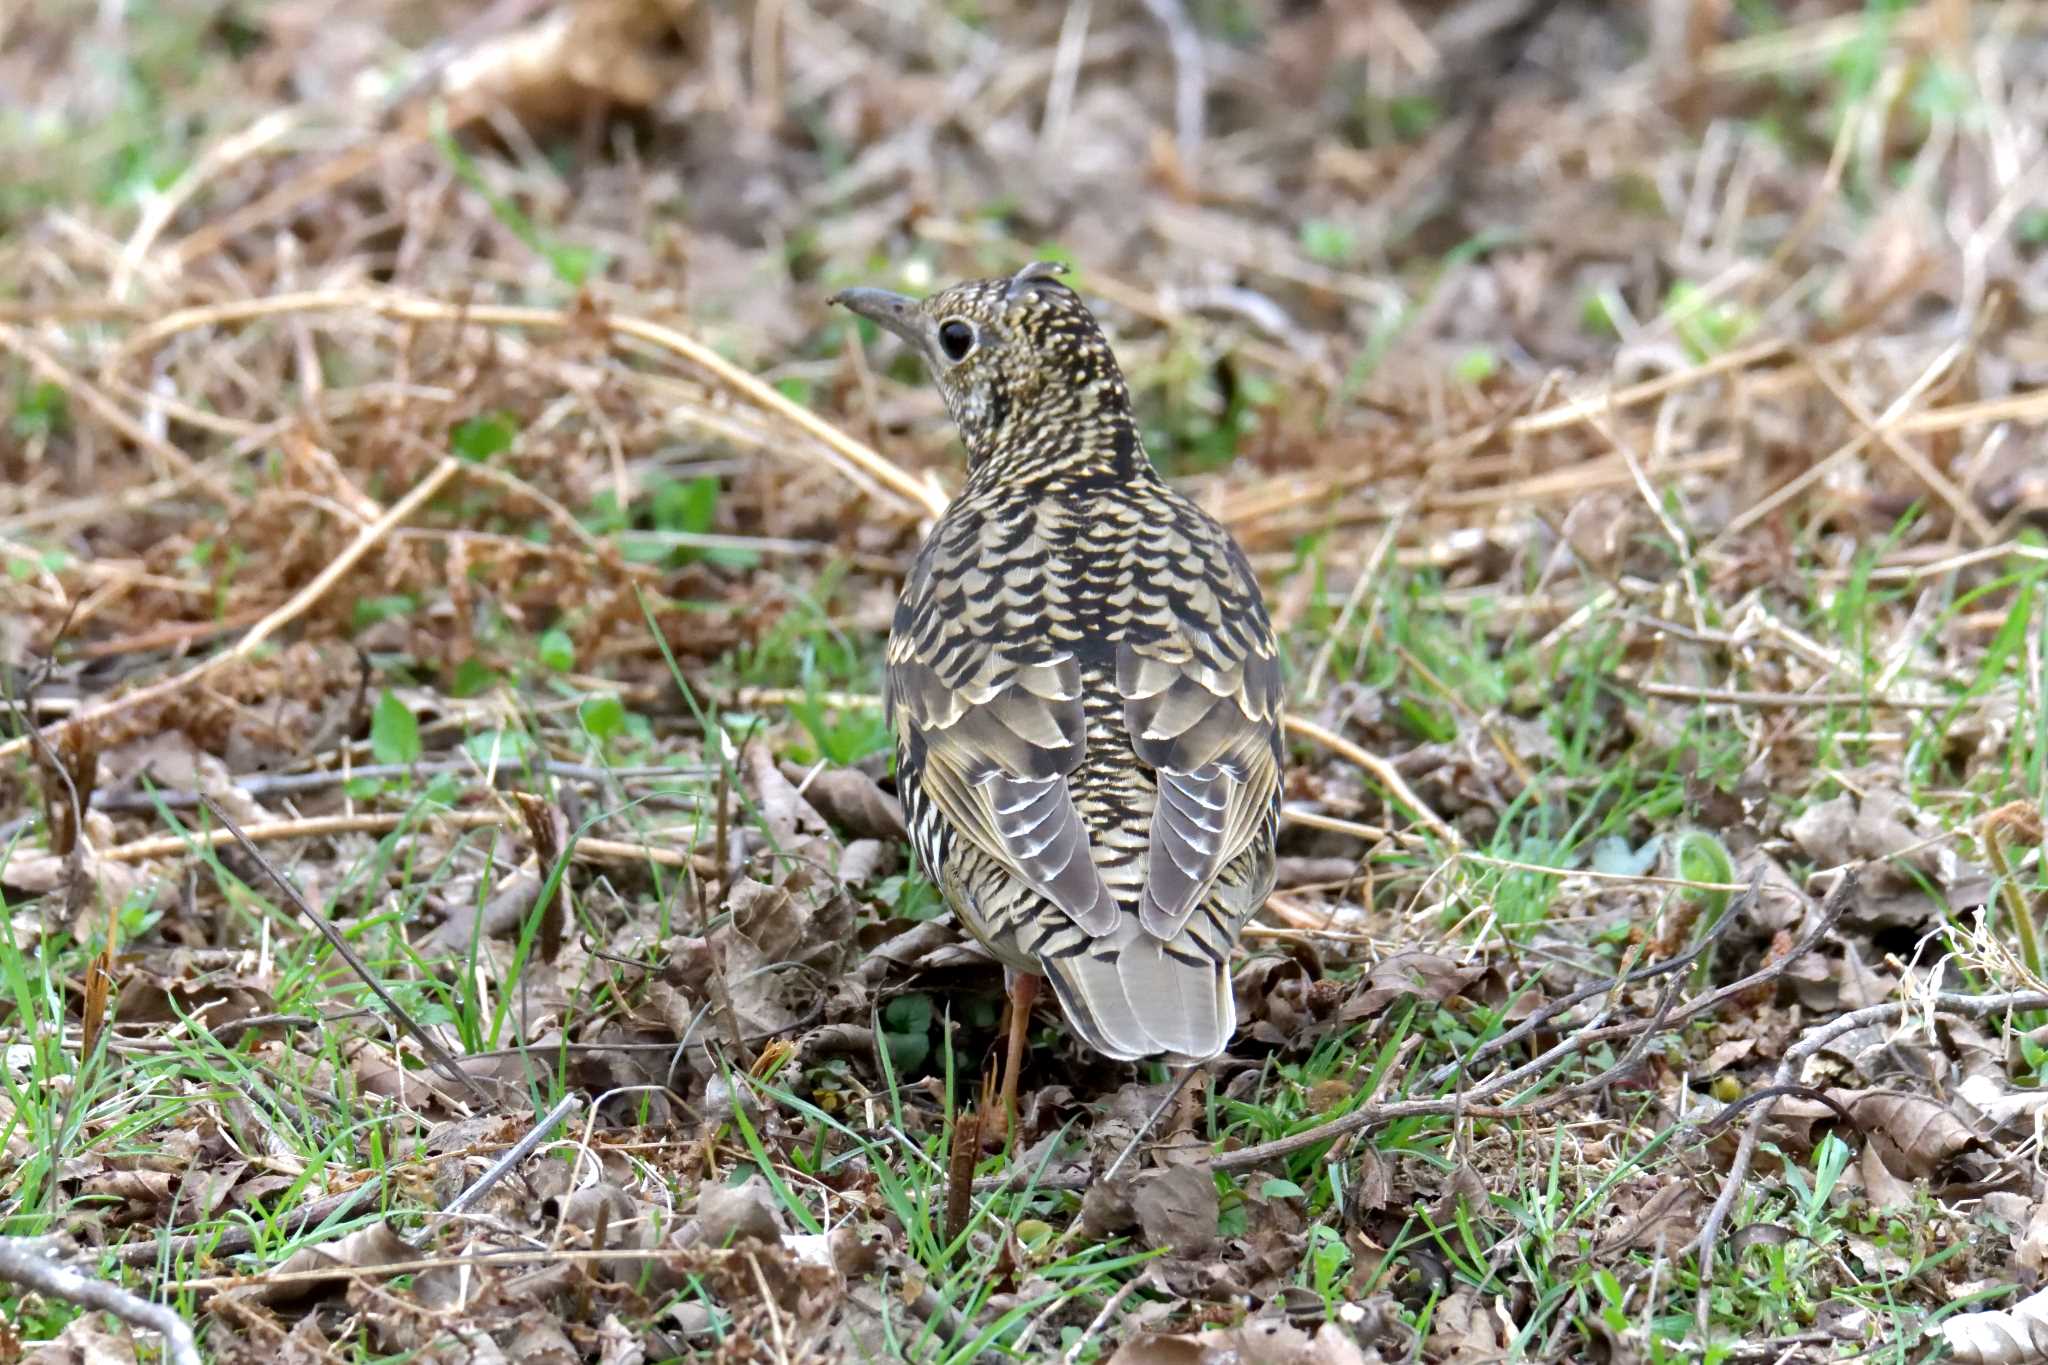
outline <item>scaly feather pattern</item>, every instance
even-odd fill
[[[970,477],[923,545],[901,595],[886,658],[885,703],[898,746],[898,781],[918,858],[961,920],[1012,970],[1046,975],[1069,1023],[1088,1044],[1110,1057],[1205,1059],[1222,1051],[1235,1027],[1228,959],[1244,923],[1272,890],[1278,813],[1282,690],[1275,642],[1259,588],[1240,550],[1223,527],[1161,479],[1141,447],[1123,377],[1093,317],[1048,266],[1031,266],[1014,278],[967,282],[920,301],[874,290],[849,290],[840,300],[916,345],[932,369],[970,453]]]

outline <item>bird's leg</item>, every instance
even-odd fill
[[[1041,978],[1034,974],[1007,971],[1009,995],[1006,1060],[1002,1075],[999,1104],[993,1115],[984,1121],[984,1133],[999,1141],[1015,1120],[1017,1090],[1024,1054],[1027,1048],[1031,1011],[1038,993]]]

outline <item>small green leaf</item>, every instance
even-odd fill
[[[572,287],[581,287],[601,261],[600,253],[593,248],[578,245],[554,244],[544,250],[556,277]]]
[[[1387,111],[1390,123],[1397,138],[1405,142],[1419,141],[1443,122],[1443,110],[1436,100],[1426,95],[1416,94],[1396,97],[1389,101]]]
[[[1462,354],[1452,367],[1454,376],[1465,383],[1478,384],[1498,373],[1499,363],[1497,355],[1488,347],[1475,347]]]
[[[1588,293],[1581,299],[1579,320],[1582,331],[1599,336],[1618,336],[1621,330],[1615,314],[1614,303],[1608,292],[1596,290]]]
[[[1305,1191],[1293,1181],[1276,1177],[1265,1180],[1260,1187],[1260,1195],[1265,1199],[1286,1198],[1305,1198]]]
[[[1355,231],[1348,224],[1320,219],[1310,219],[1300,224],[1298,231],[1303,251],[1314,260],[1326,265],[1339,266],[1349,264],[1358,252],[1358,243]]]
[[[621,701],[616,696],[597,696],[584,699],[579,706],[579,719],[585,732],[602,743],[622,734],[626,728],[627,714]]]
[[[371,743],[373,755],[380,764],[409,764],[418,760],[422,751],[417,718],[388,688],[382,694],[372,714]]]
[[[668,481],[658,487],[653,497],[653,514],[656,526],[664,531],[701,534],[712,530],[720,494],[720,483],[715,477],[708,476],[686,481]]]
[[[402,618],[414,610],[417,600],[405,593],[357,599],[352,612],[353,628],[358,631],[386,620]]]
[[[537,655],[544,666],[559,672],[567,672],[575,667],[576,654],[573,642],[567,633],[559,628],[552,628],[542,634],[537,641]]]
[[[457,456],[469,462],[481,463],[509,449],[517,438],[518,428],[510,415],[502,413],[478,415],[458,423],[451,433],[450,448]]]
[[[1676,846],[1676,862],[1679,875],[1683,880],[1729,884],[1735,882],[1735,870],[1730,852],[1718,837],[1704,831],[1692,830],[1681,835]]]
[[[480,695],[496,686],[500,680],[500,674],[475,656],[462,659],[457,665],[450,684],[451,695],[461,699]]]
[[[25,388],[16,404],[13,422],[14,433],[24,438],[54,433],[64,427],[68,419],[68,401],[65,391],[51,380]]]
[[[532,740],[524,732],[504,730],[492,730],[478,733],[465,740],[463,747],[466,753],[480,764],[501,767],[523,765],[532,748]]]
[[[910,992],[893,998],[884,1006],[883,1019],[885,1028],[892,1032],[922,1033],[930,1028],[933,1012],[930,996],[920,992]]]

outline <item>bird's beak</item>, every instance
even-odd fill
[[[917,310],[918,301],[907,296],[878,288],[858,287],[844,290],[833,296],[828,302],[842,305],[900,337],[921,352],[925,342],[923,321]]]

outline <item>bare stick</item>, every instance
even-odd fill
[[[111,1314],[132,1325],[163,1335],[168,1356],[177,1365],[203,1365],[191,1327],[168,1306],[145,1300],[116,1285],[50,1259],[47,1253],[58,1246],[54,1238],[0,1238],[0,1278],[53,1298]]]
[[[1150,1282],[1154,1267],[1147,1265],[1117,1289],[1071,1347],[1062,1356],[1060,1365],[1076,1365],[1088,1343],[1106,1329],[1112,1319],[1130,1295]]]
[[[218,1232],[196,1232],[166,1235],[113,1248],[108,1252],[124,1265],[140,1266],[200,1253],[216,1256],[234,1255],[253,1249],[256,1238],[255,1224],[231,1225]],[[291,1237],[328,1220],[349,1215],[359,1203],[374,1199],[382,1187],[382,1177],[374,1177],[363,1185],[313,1201],[280,1216],[278,1229],[284,1237]]]
[[[583,1100],[577,1093],[565,1097],[545,1115],[538,1117],[528,1131],[478,1178],[447,1205],[444,1211],[449,1214],[460,1214],[472,1207],[494,1186],[536,1150],[571,1113],[582,1106]]]
[[[423,816],[404,812],[365,812],[352,815],[317,816],[264,822],[233,831],[219,829],[143,838],[104,850],[98,855],[102,861],[127,863],[174,856],[195,848],[219,847],[230,842],[259,843],[351,833],[388,833],[414,824],[450,826],[467,829],[509,826],[511,818],[495,810],[444,810]],[[571,855],[575,861],[708,868],[712,860],[685,850],[609,839],[585,838],[577,841]],[[211,797],[196,793],[194,805],[210,805]]]

